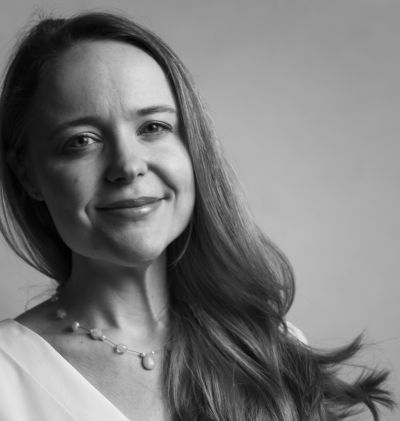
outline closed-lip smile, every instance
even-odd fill
[[[127,218],[132,220],[136,220],[138,221],[144,218],[153,213],[157,209],[158,209],[164,197],[159,197],[143,196],[138,198],[128,199],[124,199],[111,202],[100,205],[98,209],[111,217],[123,218],[123,219]]]
[[[111,209],[137,208],[139,207],[149,205],[158,201],[162,199],[163,198],[157,197],[143,196],[138,198],[132,199],[125,199],[116,201],[100,206],[100,209],[106,209],[104,210]]]

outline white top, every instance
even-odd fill
[[[8,319],[0,322],[0,421],[130,421],[118,409],[47,342],[42,337],[23,325],[12,319]],[[287,323],[289,332],[300,340],[306,342],[303,333],[290,323]]]
[[[123,414],[44,339],[33,331],[13,320],[9,319],[0,322],[0,421],[129,421],[127,417]]]

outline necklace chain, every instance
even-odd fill
[[[152,350],[148,352],[142,352],[131,349],[126,345],[122,343],[117,343],[108,338],[100,327],[95,327],[91,328],[81,325],[79,321],[74,321],[70,326],[71,332],[77,332],[80,330],[84,331],[91,339],[107,343],[112,346],[115,354],[122,355],[128,353],[133,354],[140,358],[143,369],[148,370],[152,370],[156,367],[155,353],[160,353],[164,349]],[[59,320],[64,320],[67,316],[67,311],[61,307],[56,310],[55,316]],[[51,299],[52,302],[56,302],[60,299],[58,295],[54,295]]]

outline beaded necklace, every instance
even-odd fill
[[[112,347],[115,354],[120,355],[128,353],[135,355],[141,359],[141,365],[144,370],[153,370],[156,365],[155,355],[163,351],[163,349],[156,350],[152,350],[148,352],[142,352],[131,349],[126,345],[122,343],[117,343],[108,338],[100,327],[95,327],[91,328],[83,326],[79,321],[74,321],[70,326],[71,332],[85,331],[91,339],[100,341],[108,344]],[[62,308],[57,308],[55,315],[57,319],[62,320],[67,317],[67,311]],[[59,298],[57,294],[51,298],[51,302],[57,302]]]

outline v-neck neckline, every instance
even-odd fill
[[[37,351],[43,359],[41,350],[46,351],[44,355],[46,359],[46,364],[51,364],[52,360],[62,368],[62,375],[68,375],[69,379],[74,382],[78,382],[80,387],[84,389],[86,393],[90,394],[95,401],[95,405],[103,403],[103,407],[100,411],[104,417],[103,408],[108,416],[112,416],[113,421],[130,421],[108,398],[93,385],[90,381],[44,338],[36,332],[18,321],[13,319],[7,319],[3,322],[10,322],[10,328],[18,329],[24,333],[27,339],[31,339],[33,343],[39,345]],[[20,357],[17,361],[20,363],[26,360],[27,349],[19,343],[12,347],[13,353]],[[34,370],[34,375],[39,375],[40,371],[43,367],[40,363],[32,367],[29,363],[29,371]],[[85,399],[85,403],[90,402],[92,407],[93,400]],[[17,339],[20,340],[24,337],[22,336]],[[8,344],[13,345],[12,342]],[[105,420],[110,418],[103,418]],[[94,419],[99,419],[95,417]]]

